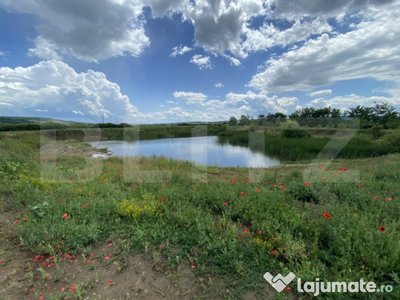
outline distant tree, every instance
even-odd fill
[[[367,107],[358,105],[359,106],[354,107],[350,107],[348,111],[347,111],[345,115],[350,118],[356,118],[360,120],[360,128],[369,128],[372,126],[373,110],[371,107]]]
[[[249,125],[250,125],[250,116],[248,115],[241,115],[240,119],[239,120],[238,125],[242,126]]]
[[[257,121],[258,119],[258,125],[266,125],[266,118],[264,114],[259,114]]]
[[[372,109],[372,121],[377,124],[381,125],[386,129],[396,127],[398,126],[397,121],[398,117],[398,113],[396,112],[395,111],[395,107],[390,105],[386,102],[380,104],[375,102],[374,101],[375,105]],[[396,124],[397,126],[393,126],[393,124]]]
[[[229,126],[233,126],[237,125],[238,121],[233,115],[229,120],[228,123]]]

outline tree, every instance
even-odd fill
[[[250,125],[250,116],[248,115],[241,115],[241,117],[240,117],[238,125],[242,126],[249,125]]]
[[[371,107],[367,107],[358,105],[359,106],[354,107],[350,107],[349,109],[350,110],[345,113],[346,117],[352,118],[356,118],[360,120],[360,128],[370,128],[372,125],[372,121],[373,111]]]
[[[374,101],[375,105],[372,109],[372,120],[373,122],[383,126],[383,128],[387,129],[390,127],[398,127],[391,124],[393,123],[397,125],[398,114],[399,113],[395,112],[395,107],[391,106],[386,102],[380,104],[375,102]]]
[[[228,123],[229,126],[233,126],[237,125],[238,121],[233,115],[229,120]]]

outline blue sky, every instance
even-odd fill
[[[103,115],[109,122],[148,123],[162,123],[192,121],[212,121],[227,120],[231,116],[267,114],[278,112],[289,114],[297,109],[308,106],[321,107],[330,106],[343,109],[358,105],[372,106],[376,102],[387,102],[400,110],[400,25],[400,0],[349,0],[343,1],[305,0],[300,1],[280,0],[136,0],[59,1],[55,0],[0,0],[0,115],[47,117],[90,122],[100,122]]]

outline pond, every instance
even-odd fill
[[[176,138],[171,138],[152,140],[143,140],[131,142],[123,141],[104,141],[90,142],[91,145],[97,148],[106,148],[110,151],[112,151],[114,156],[152,156],[152,155],[169,157],[182,160],[187,160],[202,165],[226,167],[270,167],[282,164],[279,160],[267,156],[261,153],[253,152],[247,147],[218,143],[218,138],[215,136],[206,136],[202,137]]]

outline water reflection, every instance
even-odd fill
[[[131,142],[121,141],[107,141],[91,142],[91,145],[100,148],[107,148],[112,151],[114,156],[149,156],[154,155],[158,156],[162,155],[178,159],[192,161],[197,164],[206,165],[215,165],[223,167],[235,166],[244,167],[269,167],[281,164],[281,162],[277,159],[269,157],[259,152],[253,152],[248,147],[238,146],[233,146],[226,143],[219,142],[217,136],[207,136],[203,137],[175,138],[152,140],[144,140]]]

